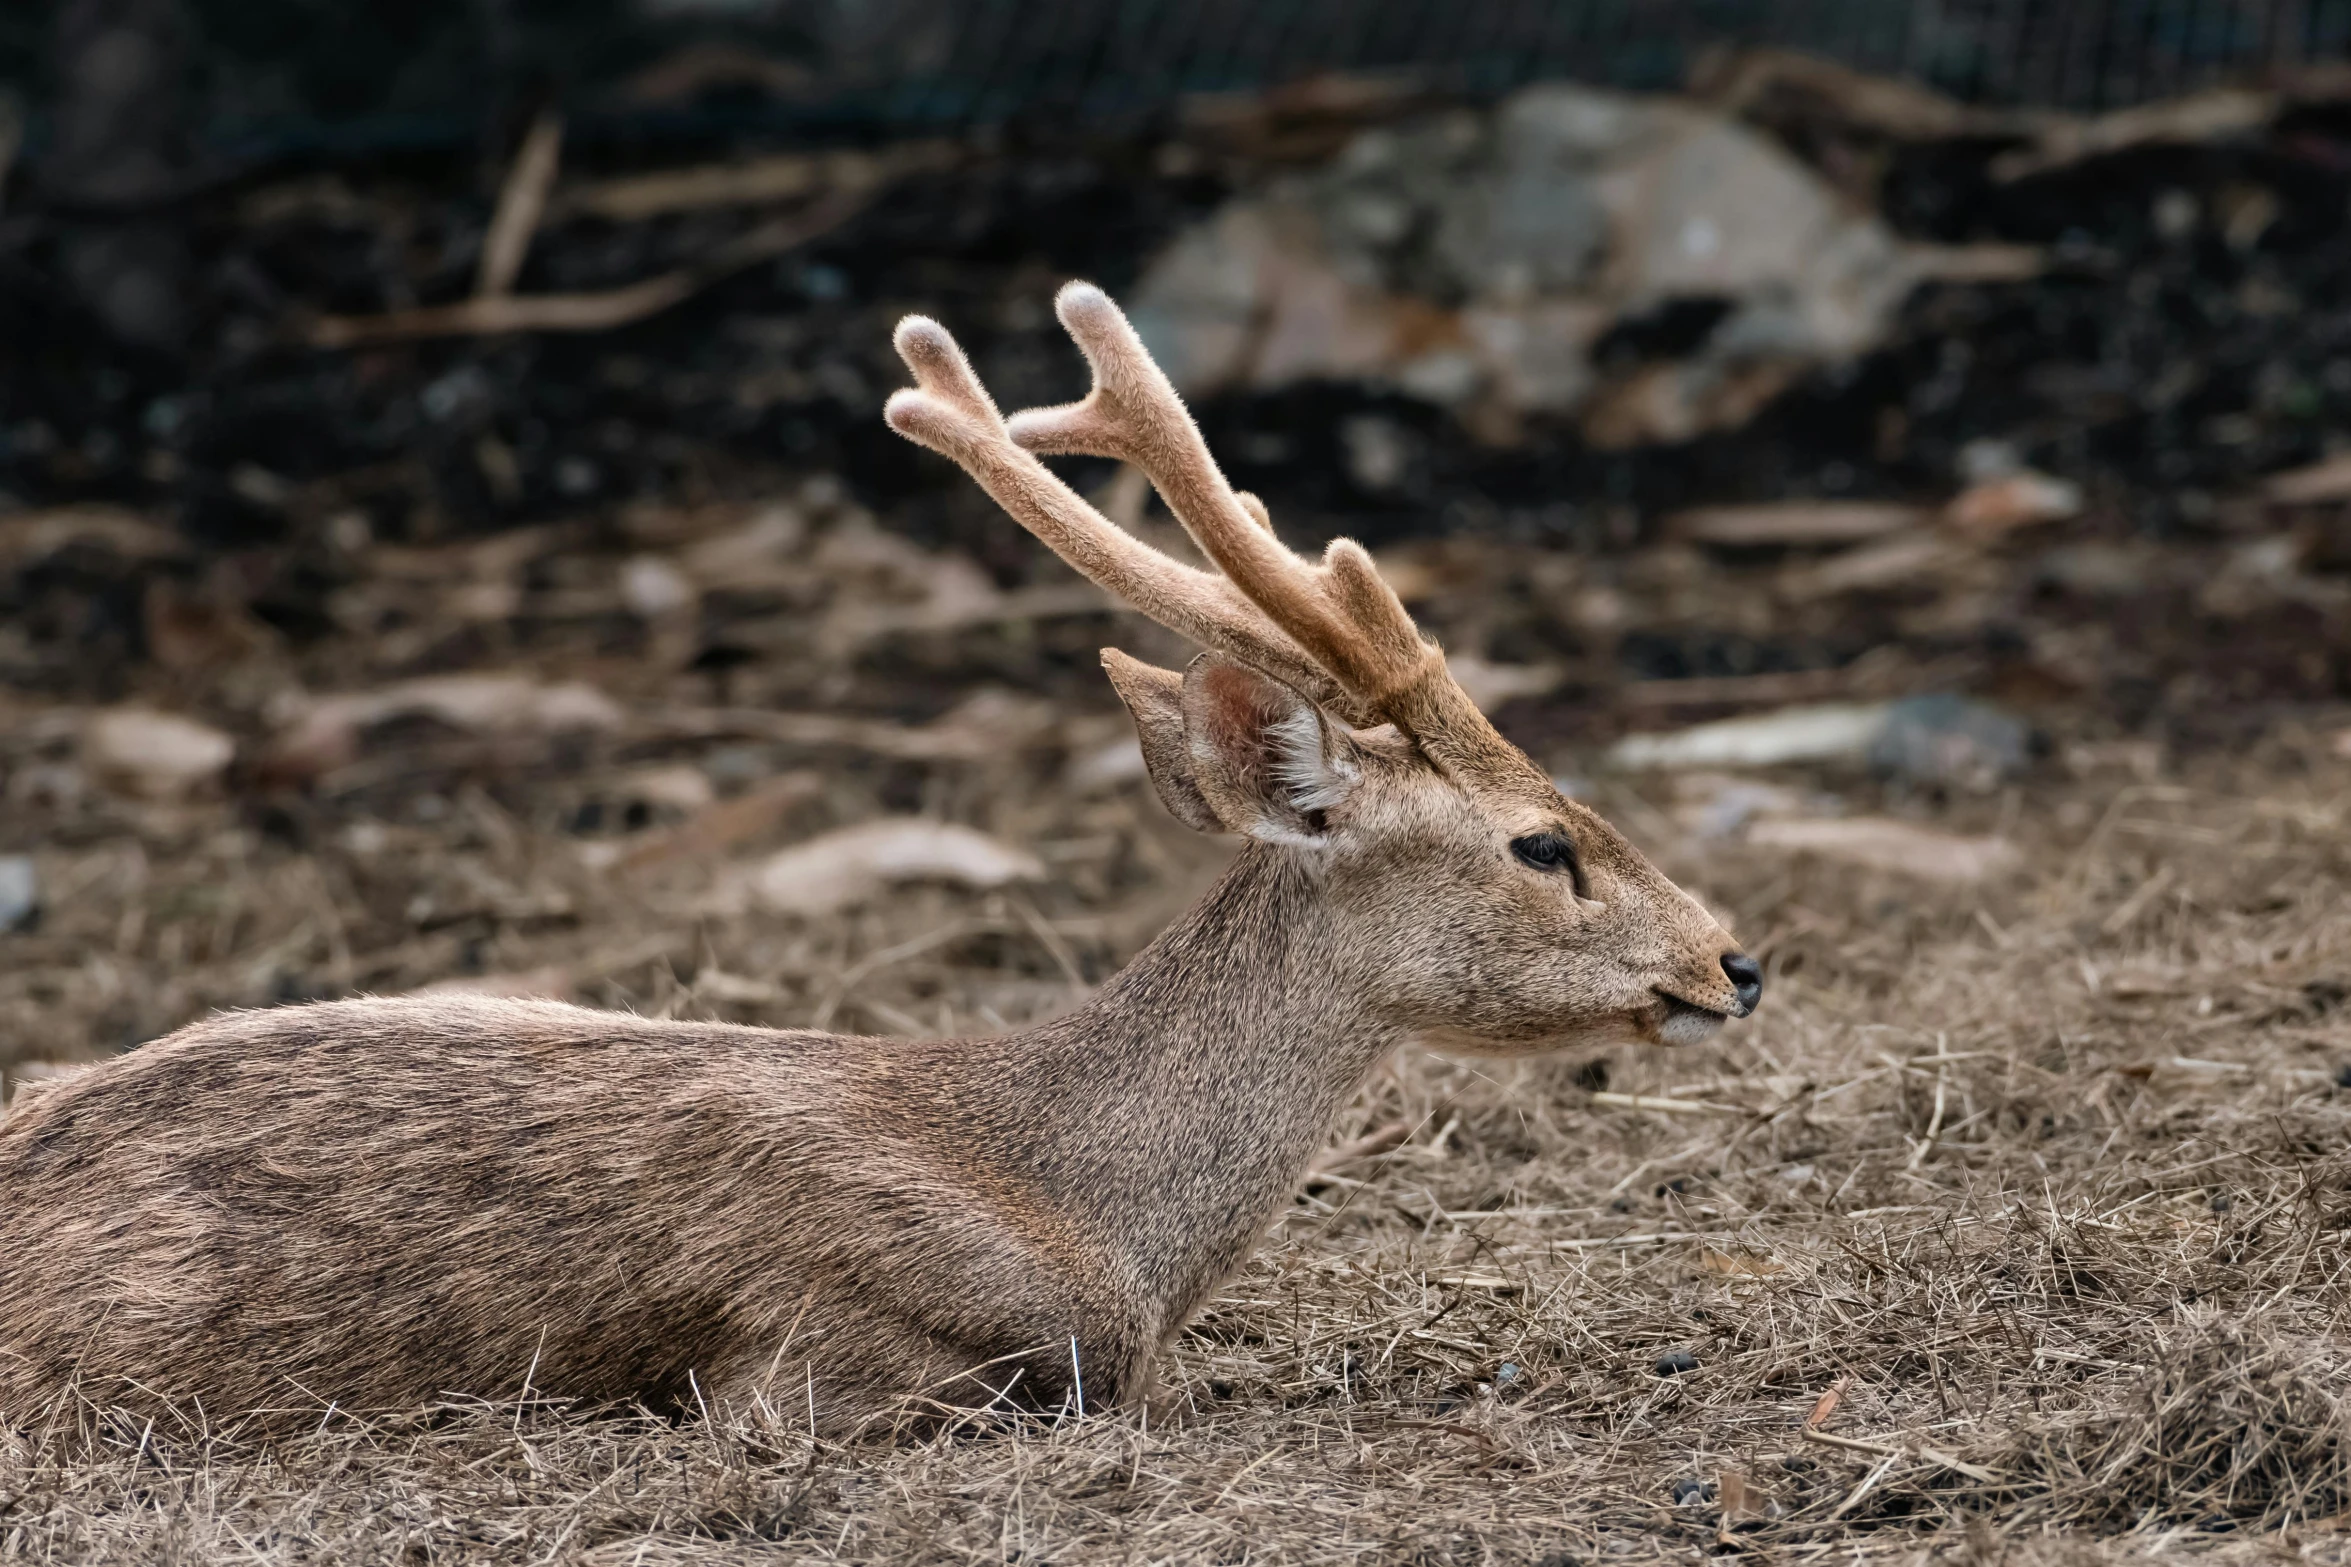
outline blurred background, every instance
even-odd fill
[[[995,1028],[1070,1004],[1194,896],[1227,851],[1164,820],[1095,659],[1104,644],[1178,664],[1189,650],[1102,600],[947,467],[881,425],[900,313],[942,318],[1007,407],[1078,396],[1084,373],[1049,312],[1062,280],[1091,277],[1126,302],[1229,466],[1295,545],[1362,537],[1505,730],[1742,918],[1786,969],[1828,917],[1970,921],[2023,879],[2038,822],[2087,831],[2112,800],[2224,762],[2283,779],[2341,766],[2351,643],[2351,0],[1187,0],[72,0],[0,14],[0,1088],[151,1037],[209,1008],[446,985],[777,1022],[918,1033]],[[1154,543],[1184,545],[1137,475],[1076,461],[1072,481]],[[2083,919],[2140,918],[2166,892],[2125,864]]]

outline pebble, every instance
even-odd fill
[[[2025,766],[2030,732],[2020,720],[1994,707],[1945,692],[1896,701],[1888,710],[1884,728],[1869,747],[1869,761],[1879,771],[1915,784],[1948,786],[1986,791]]]
[[[40,909],[38,881],[34,862],[28,854],[0,855],[0,932],[29,928],[38,920]]]
[[[1698,1369],[1698,1362],[1692,1351],[1677,1348],[1660,1354],[1654,1363],[1654,1373],[1661,1377],[1687,1373]]]

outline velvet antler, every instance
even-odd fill
[[[1281,545],[1261,504],[1227,482],[1177,394],[1114,302],[1091,284],[1072,282],[1056,297],[1057,314],[1093,368],[1094,387],[1081,402],[1002,418],[948,333],[926,318],[908,317],[895,339],[920,386],[893,395],[886,412],[893,429],[961,464],[996,501],[1078,570],[1160,623],[1282,679],[1354,723],[1391,722],[1436,752],[1508,750],[1448,672],[1441,651],[1422,635],[1365,550],[1351,539],[1334,540],[1317,565]],[[1146,475],[1221,576],[1177,563],[1116,527],[1043,467],[1036,454],[1083,454],[1127,461]]]

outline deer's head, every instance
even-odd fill
[[[1280,544],[1261,504],[1229,487],[1177,396],[1116,307],[1098,288],[1075,282],[1060,291],[1056,311],[1094,369],[1095,388],[1081,403],[1002,417],[951,337],[926,317],[904,319],[894,340],[920,385],[892,396],[886,414],[894,430],[960,464],[999,504],[1079,571],[1151,618],[1209,648],[1181,675],[1105,650],[1104,665],[1135,718],[1150,776],[1171,813],[1202,831],[1239,833],[1285,847],[1318,882],[1354,969],[1332,981],[1357,985],[1374,1006],[1436,1046],[1494,1054],[1624,1041],[1691,1044],[1758,1004],[1761,972],[1714,919],[1591,810],[1563,797],[1542,770],[1490,726],[1357,543],[1337,539],[1315,565]],[[1202,571],[1161,554],[1104,518],[1040,462],[1037,454],[1083,454],[1124,460],[1144,472],[1217,571]]]

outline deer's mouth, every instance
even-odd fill
[[[1658,1044],[1670,1046],[1687,1046],[1702,1043],[1728,1020],[1728,1014],[1687,1001],[1667,993],[1658,992],[1659,1004],[1648,1016],[1646,1033]]]

